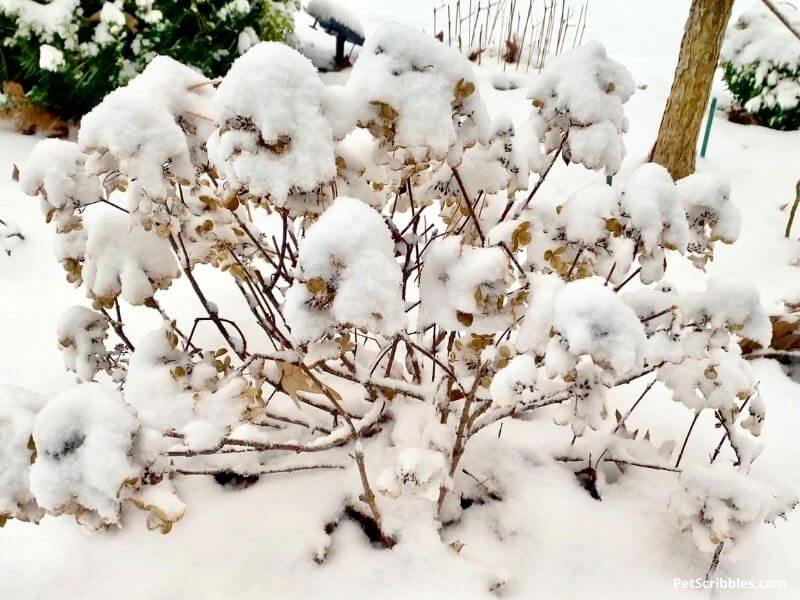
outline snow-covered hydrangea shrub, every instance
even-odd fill
[[[737,102],[761,124],[772,128],[784,130],[797,130],[800,126],[800,40],[765,6],[759,2],[730,25],[724,39],[720,57],[724,72],[724,80]],[[777,8],[796,31],[800,28],[800,11],[790,2],[777,3]]]
[[[296,0],[229,0],[196,3],[190,12],[184,3],[177,0],[117,0],[102,2],[91,0],[52,0],[48,2],[33,0],[1,0],[0,5],[0,23],[3,33],[4,60],[1,68],[2,80],[20,82],[32,103],[49,108],[64,117],[77,117],[91,109],[110,91],[134,77],[158,54],[166,54],[211,76],[222,75],[235,58],[259,40],[283,40],[292,33],[293,14],[299,4]]]
[[[464,481],[472,436],[504,419],[546,409],[567,444],[565,463],[590,459],[585,449],[604,445],[591,461],[669,470],[677,440],[664,440],[658,448],[626,427],[610,392],[644,376],[659,381],[692,413],[712,411],[728,443],[714,458],[746,479],[768,411],[737,343],[744,337],[766,346],[771,328],[754,289],[745,283],[713,279],[704,293],[679,290],[663,279],[667,261],[684,260],[701,269],[713,257],[716,241],[734,242],[740,219],[723,179],[700,173],[675,183],[664,168],[649,163],[630,170],[615,187],[596,182],[568,194],[560,204],[531,203],[530,163],[540,164],[540,183],[560,151],[574,163],[615,172],[622,158],[623,105],[632,92],[631,76],[595,43],[562,56],[560,69],[542,72],[534,120],[558,115],[529,149],[512,118],[500,115],[490,122],[467,59],[417,32],[395,24],[376,31],[344,86],[325,86],[308,62],[287,46],[258,44],[237,60],[218,88],[173,61],[158,59],[126,87],[111,94],[84,120],[77,148],[70,145],[62,179],[47,166],[48,142],[43,142],[21,173],[45,205],[76,219],[80,227],[57,227],[57,258],[70,266],[68,279],[85,290],[94,308],[72,308],[58,331],[68,364],[84,383],[14,427],[18,462],[23,434],[32,427],[43,465],[33,464],[31,496],[46,511],[89,510],[92,524],[118,523],[125,499],[149,512],[148,526],[167,532],[185,509],[170,482],[173,477],[214,474],[219,480],[252,482],[262,474],[313,469],[341,469],[345,513],[358,516],[386,547],[394,543],[411,502],[446,526],[474,501],[498,501],[488,486]],[[93,496],[82,485],[95,474],[90,451],[97,442],[120,464]],[[179,269],[197,304],[161,302]],[[126,315],[132,308],[157,312],[162,324],[151,331],[135,331]],[[69,470],[73,487],[51,491],[39,478],[50,470]],[[165,128],[159,137],[141,120],[148,114]],[[97,419],[105,410],[119,426],[108,432]],[[77,189],[100,193],[102,202],[90,202]],[[100,390],[111,383],[121,395]]]

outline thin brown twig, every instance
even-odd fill
[[[681,473],[683,470],[667,466],[645,463],[611,457],[607,457],[600,461],[597,462],[609,462],[615,464],[668,472]],[[553,459],[559,462],[581,462],[587,460],[584,458],[560,456]]]
[[[762,0],[769,10],[785,25],[798,40],[800,40],[800,33],[786,17],[780,11],[774,3],[770,0]]]
[[[695,413],[683,442],[678,456],[675,464],[675,468],[679,467],[686,448],[691,434],[694,427],[700,415],[701,411],[697,410]]]
[[[346,469],[346,465],[334,464],[319,464],[315,465],[302,465],[271,469],[266,469],[257,471],[237,472],[236,474],[244,476],[259,476],[288,473],[311,470],[337,469],[342,470]],[[212,476],[229,473],[233,471],[224,469],[218,470],[192,470],[179,468],[171,470],[171,472],[182,475],[208,475]]]
[[[563,135],[561,140],[546,168],[542,173],[534,186],[519,209],[515,211],[516,216],[520,214],[526,209],[536,193],[544,182],[547,176],[556,162],[558,157],[562,151],[567,139],[567,135]],[[513,204],[513,200],[510,200],[507,205],[498,222],[502,222],[509,213]]]
[[[465,203],[468,209],[470,218],[473,220],[477,233],[482,245],[485,245],[486,240],[479,221],[471,202],[463,182],[456,167],[452,167],[452,171],[456,180]]]

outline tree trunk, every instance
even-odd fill
[[[686,23],[673,83],[662,119],[657,139],[651,155],[651,160],[666,167],[675,180],[684,177],[694,172],[697,140],[708,100],[713,76],[718,62],[723,36],[730,16],[733,0],[693,0],[689,16]]]

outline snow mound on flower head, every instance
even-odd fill
[[[670,495],[669,508],[676,516],[681,529],[689,529],[698,549],[712,553],[720,542],[736,542],[752,528],[765,520],[769,509],[769,497],[761,484],[747,477],[740,471],[729,465],[719,463],[708,467],[696,467],[686,470],[679,476],[680,488]]]
[[[188,422],[180,431],[184,437],[183,443],[188,448],[199,451],[210,450],[220,447],[225,434],[223,429],[210,422],[200,419],[195,419]]]
[[[521,150],[513,121],[507,114],[503,113],[493,118],[489,131],[487,143],[478,145],[465,154],[464,159],[458,170],[468,197],[475,198],[479,193],[492,194],[504,191],[508,195],[512,195],[518,190],[527,188],[529,171],[527,167],[527,158]],[[460,197],[461,192],[451,169],[440,169],[429,184],[434,198],[446,200]]]
[[[578,189],[567,201],[564,205],[559,216],[564,227],[567,239],[573,242],[580,242],[590,246],[607,237],[610,233],[606,227],[606,220],[618,214],[618,194],[615,189],[600,182],[595,182]]]
[[[630,373],[642,367],[646,341],[643,327],[635,313],[617,294],[597,280],[586,279],[569,283],[555,296],[554,326],[567,342],[570,352],[575,355],[590,355],[595,363],[609,367],[618,374]]]
[[[709,322],[712,328],[727,328],[743,337],[758,343],[763,347],[768,347],[772,337],[772,328],[770,320],[761,304],[758,289],[750,283],[734,277],[714,277],[709,279],[706,292],[686,294],[681,304],[684,321],[698,323]]]
[[[512,407],[520,401],[529,400],[535,396],[538,376],[538,369],[532,356],[523,354],[513,357],[505,367],[499,370],[494,376],[490,385],[490,394],[494,404],[503,407]]]
[[[311,191],[335,178],[336,170],[332,130],[321,111],[325,87],[310,61],[283,43],[263,42],[253,47],[235,61],[219,87],[213,101],[212,117],[219,128],[209,139],[209,154],[214,165],[230,184],[239,189],[244,189],[257,196],[268,196],[277,206],[283,206],[290,193]]]
[[[392,141],[395,146],[404,148],[419,161],[429,152],[435,159],[443,159],[449,154],[450,165],[458,165],[464,147],[485,136],[489,123],[487,111],[474,84],[474,74],[468,60],[457,50],[439,42],[430,35],[403,25],[389,23],[378,28],[368,39],[345,87],[357,103],[355,111],[356,121],[365,124],[380,117],[378,109],[381,103],[389,106],[397,113]]]
[[[118,170],[130,183],[134,201],[140,196],[159,199],[170,196],[173,184],[165,177],[165,170],[181,180],[192,180],[194,176],[191,145],[202,145],[204,125],[203,119],[190,116],[205,114],[211,86],[189,87],[208,81],[202,74],[168,57],[158,56],[135,78],[126,86],[116,89],[82,119],[78,139],[81,150],[92,156],[87,163],[87,172],[98,174]],[[190,121],[187,132],[199,127],[197,135],[201,140],[192,139],[181,126],[183,121]]]
[[[105,345],[109,323],[109,318],[102,314],[81,306],[71,306],[59,318],[57,325],[57,331],[58,341],[61,348],[65,365],[67,369],[76,373],[79,380],[86,382],[92,380],[97,372],[110,366],[108,355]]]
[[[621,194],[621,203],[623,211],[629,215],[631,225],[639,231],[644,250],[649,253],[658,243],[684,252],[688,243],[689,233],[685,210],[669,173],[663,166],[653,163],[647,163],[640,166],[630,174],[624,184]]]
[[[532,273],[528,275],[529,289],[527,300],[527,309],[518,330],[515,346],[519,352],[531,352],[540,356],[544,355],[550,336],[550,331],[554,317],[554,298],[564,286],[563,280],[555,274]]]
[[[137,419],[118,393],[96,383],[85,383],[62,393],[51,400],[36,417],[33,430],[33,437],[37,452],[37,458],[30,471],[30,487],[39,505],[56,514],[86,509],[102,526],[119,522],[121,507],[120,492],[125,484],[135,482],[141,469],[131,461],[133,437],[139,426]]]
[[[128,367],[128,375],[125,385],[125,399],[136,408],[142,425],[159,431],[178,430],[194,417],[192,392],[186,390],[184,385],[173,376],[172,370],[182,356],[182,352],[170,343],[167,333],[162,326],[145,335],[136,342],[136,349],[131,355]]]
[[[303,342],[320,337],[336,324],[350,324],[388,335],[396,333],[406,325],[406,317],[401,292],[402,272],[394,256],[394,245],[388,228],[379,213],[359,200],[340,196],[309,230],[300,244],[296,279],[287,294],[284,314],[296,340]]]
[[[707,357],[697,359],[686,356],[679,364],[665,364],[659,368],[659,379],[672,391],[673,399],[694,410],[701,410],[707,408],[733,410],[737,400],[748,397],[755,391],[757,382],[746,360],[741,357],[738,351],[725,351],[719,347],[710,351]],[[743,444],[752,445],[747,440],[737,443],[741,454]],[[761,452],[757,447],[753,447],[753,453]],[[733,433],[735,437],[740,438],[739,433]]]
[[[115,298],[120,295],[128,302],[134,305],[141,305],[159,289],[165,289],[179,272],[178,264],[167,240],[151,234],[136,226],[132,227],[126,216],[115,213],[106,213],[90,220],[85,255],[85,263],[82,272],[88,295],[95,298]]]
[[[676,187],[685,209],[690,230],[690,250],[693,244],[702,244],[719,239],[726,243],[734,243],[738,237],[741,227],[741,215],[738,209],[730,200],[730,183],[728,179],[716,173],[704,172],[692,174],[676,182]]]
[[[572,162],[582,163],[588,169],[603,169],[612,174],[618,171],[626,151],[620,135],[628,129],[622,106],[634,92],[634,81],[625,67],[607,57],[604,47],[598,42],[590,42],[550,60],[528,92],[528,97],[532,99],[535,109],[529,121],[536,139],[544,144],[546,153],[558,147],[562,136],[566,135],[565,154]],[[534,157],[531,167],[537,170],[542,166],[540,157]]]
[[[75,211],[79,207],[94,203],[103,198],[99,178],[85,174],[86,156],[75,143],[57,139],[46,139],[38,142],[20,171],[20,186],[25,193],[31,195],[39,195],[43,212],[48,215],[52,212],[56,220],[57,231],[62,231]]]
[[[426,255],[420,281],[420,326],[424,327],[433,324],[447,330],[468,330],[475,333],[493,333],[509,324],[510,314],[503,303],[510,281],[508,258],[499,247],[485,248],[465,245],[461,236],[451,236],[433,242]]]
[[[395,474],[400,484],[419,497],[434,502],[438,499],[442,487],[448,479],[446,458],[442,453],[431,449],[416,447],[402,449],[398,454],[395,469]]]
[[[29,443],[36,414],[44,403],[45,399],[39,395],[11,386],[0,386],[0,522],[9,517],[24,520],[37,522],[43,515],[29,489],[29,476],[32,454]]]

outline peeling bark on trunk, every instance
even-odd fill
[[[713,76],[718,62],[723,36],[730,16],[733,0],[693,0],[682,39],[680,53],[673,83],[664,113],[655,145],[651,154],[651,160],[666,167],[675,180],[684,177],[694,172],[697,140],[708,100]]]

